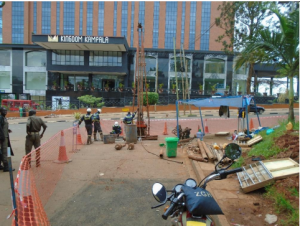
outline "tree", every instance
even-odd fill
[[[100,97],[95,97],[91,95],[85,95],[83,96],[77,98],[77,99],[82,102],[88,105],[88,107],[92,107],[96,106],[96,107],[100,108],[106,103],[102,102],[102,99],[104,98]]]
[[[215,24],[224,30],[224,33],[218,37],[216,41],[223,44],[223,50],[228,54],[234,54],[234,52],[239,52],[245,48],[245,44],[248,40],[252,40],[256,38],[260,30],[263,29],[262,21],[271,14],[267,9],[264,9],[274,3],[266,2],[223,2],[218,8],[220,11],[220,16],[215,19]],[[247,81],[247,93],[250,94],[251,80],[253,74],[253,70],[254,64],[258,62],[257,54],[263,54],[259,52],[248,56],[244,54],[242,57],[249,60],[244,63],[249,64],[249,69]]]
[[[299,75],[299,7],[295,10],[286,15],[280,13],[278,7],[274,6],[269,10],[279,19],[279,27],[275,30],[271,30],[267,28],[263,29],[259,33],[258,39],[254,40],[250,40],[246,43],[246,47],[242,52],[242,54],[250,54],[257,51],[264,51],[268,57],[265,62],[273,64],[279,68],[278,72],[279,72],[281,76],[288,77],[290,81],[289,98],[289,119],[293,121],[295,120],[294,115],[294,95],[293,78]]]

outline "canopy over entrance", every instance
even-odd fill
[[[179,122],[178,116],[179,110],[178,105],[181,104],[192,105],[199,108],[202,125],[203,132],[204,132],[203,119],[202,121],[201,107],[216,107],[225,106],[241,108],[247,109],[251,102],[253,102],[256,109],[256,104],[254,98],[251,96],[230,96],[228,97],[206,98],[196,99],[186,100],[182,100],[176,101],[176,106],[177,126],[177,133],[179,137],[179,131],[178,120]],[[247,131],[248,136],[249,134],[249,127],[248,112],[246,109]],[[259,123],[260,127],[261,126],[258,113],[256,110],[256,112]]]

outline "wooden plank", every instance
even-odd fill
[[[256,137],[249,140],[247,143],[248,146],[252,146],[252,145],[257,143],[261,141],[263,139],[260,135]]]

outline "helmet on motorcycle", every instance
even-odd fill
[[[117,126],[119,125],[118,122],[115,122],[114,125]]]
[[[91,112],[91,108],[89,108],[88,107],[87,112]]]
[[[101,109],[97,109],[98,112],[101,113]]]

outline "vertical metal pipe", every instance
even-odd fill
[[[176,112],[177,126],[177,136],[180,140],[179,131],[179,117],[178,113],[179,115],[178,104],[178,100],[176,100]]]
[[[11,152],[10,147],[7,147],[7,156],[9,171],[10,177],[11,189],[12,197],[13,207],[15,211],[15,222],[16,226],[18,225],[18,217],[17,212],[16,199],[14,186],[14,182],[12,168],[11,156]]]
[[[203,134],[205,135],[205,129],[204,128],[202,115],[201,111],[201,107],[199,107],[200,117],[201,117],[202,129]]]

